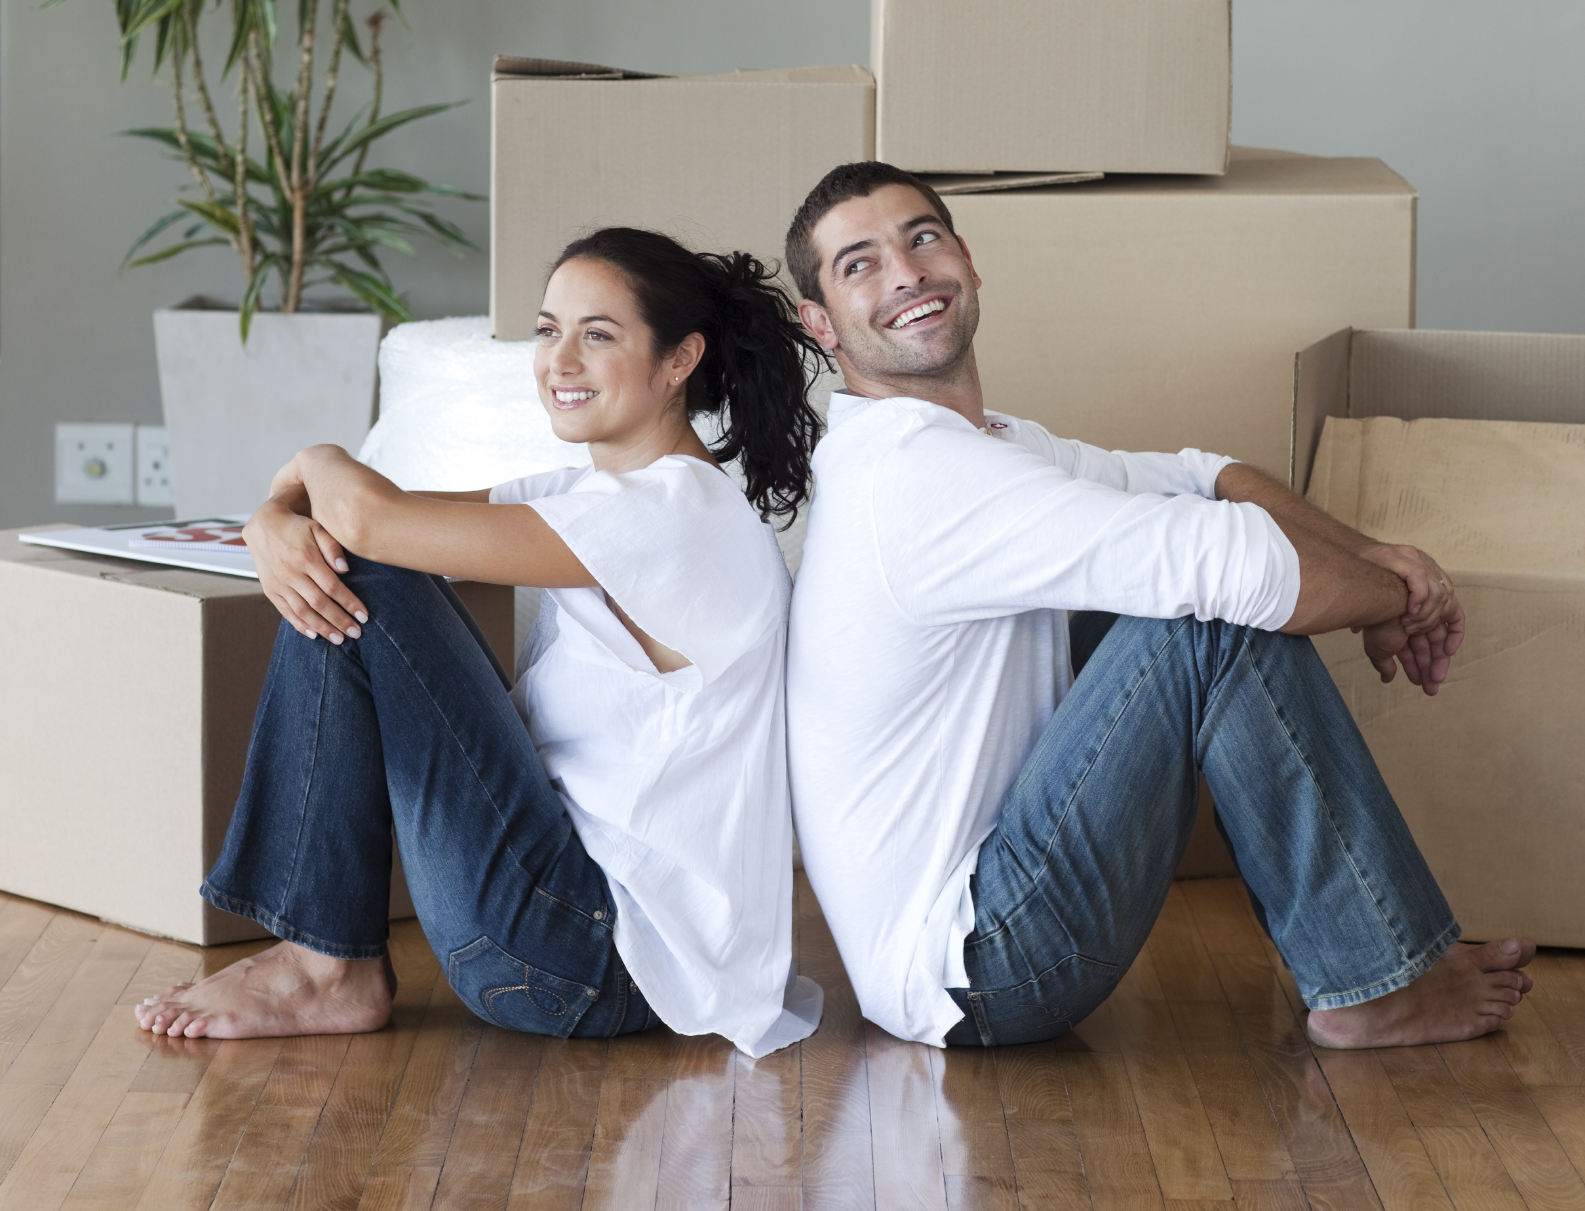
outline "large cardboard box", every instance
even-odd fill
[[[197,890],[217,856],[240,788],[251,726],[280,618],[255,581],[22,544],[15,529],[0,536],[0,890],[60,905],[144,931],[204,945],[265,936],[254,924],[206,905]],[[511,668],[512,596],[509,587],[467,584],[457,587],[507,668]],[[411,916],[412,908],[399,869],[393,883],[392,916]]]
[[[871,58],[877,85],[877,157],[917,172],[1085,170],[1126,173],[1222,173],[1227,162],[1231,86],[1231,0],[983,0],[969,7],[946,0],[872,0]]]
[[[563,248],[580,234],[611,224],[659,229],[700,251],[746,250],[768,263],[781,261],[785,230],[809,190],[836,164],[872,158],[874,150],[874,82],[865,68],[853,66],[738,72],[714,76],[658,77],[589,65],[498,57],[493,82],[492,241],[491,312],[495,337],[517,341],[533,337],[547,269]]]
[[[1039,421],[1056,433],[1111,448],[1173,451],[1189,446],[1236,457],[1291,480],[1293,351],[1340,327],[1413,326],[1416,192],[1379,160],[1319,158],[1237,148],[1223,177],[1144,177],[952,197],[949,206],[983,281],[977,358],[988,406]]]
[[[1301,457],[1317,449],[1308,484],[1310,501],[1376,538],[1415,545],[1429,552],[1451,576],[1468,617],[1467,637],[1438,696],[1427,698],[1401,675],[1384,686],[1349,632],[1319,637],[1316,642],[1412,831],[1469,938],[1525,933],[1545,945],[1585,947],[1585,747],[1580,740],[1585,708],[1585,337],[1415,331],[1343,331],[1305,350],[1298,358],[1295,418]]]

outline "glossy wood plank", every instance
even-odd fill
[[[612,1046],[602,1086],[583,1205],[591,1211],[619,1211],[653,1207],[658,1196],[661,1158],[666,1119],[667,1087],[671,1051],[677,1037],[665,1028],[627,1037]]]
[[[1283,1180],[1232,1180],[1236,1208],[1240,1211],[1310,1211],[1310,1205],[1297,1178]]]
[[[1438,1048],[1496,1153],[1531,1211],[1574,1211],[1585,1206],[1585,1184],[1504,1055],[1500,1041],[1491,1035],[1477,1040],[1442,1045]]]
[[[735,1053],[734,1104],[732,1127],[731,1182],[735,1190],[748,1187],[797,1188],[801,1180],[802,1166],[801,1080],[802,1058],[800,1047],[787,1047],[755,1061]],[[744,1195],[734,1193],[734,1200]]]
[[[104,930],[100,924],[73,914],[59,913],[50,922],[0,989],[0,1097],[4,1097],[5,1078],[34,1033],[82,965]],[[23,1080],[22,1084],[39,1083]]]
[[[1126,1064],[1122,1057],[1103,1053],[1063,1055],[1063,1066],[1092,1201],[1097,1211],[1131,1211],[1162,1208],[1163,1202],[1160,1186],[1132,1092]]]
[[[425,973],[400,984],[393,1002],[392,1023],[384,1030],[353,1037],[313,1134],[287,1207],[308,1211],[357,1211],[371,1165],[416,1042],[438,969],[431,963]]]
[[[674,1042],[668,1079],[666,1112],[655,1207],[661,1211],[684,1211],[728,1208],[732,1183],[734,1089],[737,1072],[734,1047],[720,1036],[681,1037]]]
[[[32,950],[41,935],[55,917],[55,910],[36,902],[10,898],[0,908],[0,989],[4,988],[14,972]]]
[[[1092,1207],[1063,1067],[1065,1051],[1053,1042],[996,1048],[992,1052],[1014,1166],[1016,1192],[1022,1208],[1088,1209]]]
[[[1232,1193],[1217,1142],[1147,949],[1141,953],[1110,1000],[1129,1079],[1161,1193],[1168,1201],[1229,1201]]]
[[[1522,1211],[1526,1204],[1484,1132],[1477,1126],[1426,1126],[1418,1128],[1418,1135],[1441,1179],[1443,1185],[1458,1211]]]
[[[1538,1085],[1581,1084],[1574,1074],[1585,1073],[1585,964],[1579,951],[1542,950],[1527,969],[1535,980],[1535,986],[1524,1002],[1545,1024],[1553,1038],[1570,1059],[1573,1071],[1568,1078],[1553,1081],[1537,1080]]]
[[[284,1045],[282,1040],[215,1041],[168,1039],[167,1046],[207,1057],[201,1077],[138,1202],[137,1211],[193,1211],[210,1207]]]
[[[1575,1086],[1535,1087],[1529,1090],[1530,1096],[1577,1172],[1585,1176],[1585,1090]]]
[[[1585,1083],[1585,1077],[1567,1050],[1561,1044],[1531,999],[1528,997],[1517,1006],[1513,1015],[1496,1035],[1505,1057],[1522,1083],[1527,1086],[1579,1086]]]
[[[868,1077],[870,1122],[877,1210],[887,1211],[945,1211],[946,1199],[941,1156],[941,1140],[929,1050],[924,1045],[899,1041],[871,1023],[866,1025],[865,1043]]]
[[[833,940],[806,879],[800,871],[796,880],[795,911],[800,927],[798,960],[800,971],[818,982],[826,993],[821,1027],[801,1044],[803,1111],[803,1206],[806,1211],[843,1211],[875,1208],[876,1198],[864,1025]]]
[[[1005,1112],[1002,1105],[994,1048],[950,1048],[928,1052],[934,1081],[943,1173],[947,1176],[948,1205],[955,1206],[964,1199],[998,1201],[1004,1188],[1009,1194],[1015,1190],[1015,1170]],[[957,1202],[953,1197],[953,1178],[974,1178],[976,1182],[962,1183]]]
[[[296,1182],[297,1174],[311,1137],[351,1041],[349,1035],[284,1039],[273,1069],[246,1124],[213,1202],[214,1211],[273,1211],[285,1205]],[[247,1040],[244,1045],[255,1046],[263,1040]]]
[[[1268,961],[1257,955],[1222,954],[1210,958],[1232,1009],[1247,1051],[1283,1137],[1308,1201],[1318,1211],[1363,1211],[1381,1207],[1354,1142],[1311,1051],[1301,1024]]]
[[[485,1026],[479,1043],[451,1137],[435,1198],[436,1205],[461,1211],[502,1207],[509,1197],[522,1138],[547,1039]]]
[[[426,1208],[431,1202],[450,1143],[468,1079],[484,1026],[460,1001],[444,979],[435,979],[421,1025],[369,1170],[359,1205],[364,1210],[408,1207],[418,1198]]]
[[[509,1206],[514,1211],[576,1211],[582,1205],[610,1044],[603,1040],[554,1040],[546,1043],[531,1105],[517,1155]]]
[[[1453,1205],[1384,1068],[1373,1051],[1331,1051],[1319,1049],[1314,1053],[1385,1211],[1453,1211]]]
[[[138,1202],[191,1097],[183,1092],[129,1092],[124,1096],[60,1206],[62,1211],[124,1211]]]

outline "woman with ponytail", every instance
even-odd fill
[[[334,446],[310,447],[283,468],[245,531],[265,592],[284,616],[256,722],[243,788],[220,858],[201,891],[212,904],[260,923],[283,941],[196,984],[178,986],[136,1008],[140,1024],[158,1034],[228,1037],[375,1031],[389,1019],[394,980],[386,949],[392,833],[424,931],[454,990],[479,1017],[510,1029],[561,1036],[614,1036],[664,1023],[682,1034],[720,1033],[754,1057],[808,1036],[820,1018],[821,990],[791,969],[791,828],[783,735],[783,653],[790,586],[770,525],[803,503],[818,420],[806,401],[806,376],[821,354],[763,264],[744,254],[695,254],[655,232],[604,229],[568,246],[547,280],[534,364],[540,396],[559,438],[587,443],[593,463],[467,493],[405,493]],[[444,576],[547,589],[514,684],[496,663]],[[709,413],[720,439],[707,446],[690,422]],[[736,463],[743,488],[721,469]]]

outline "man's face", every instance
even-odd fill
[[[820,278],[825,297],[824,306],[805,300],[799,307],[801,317],[820,342],[867,378],[932,377],[949,373],[967,356],[978,324],[977,277],[967,251],[916,189],[895,183],[832,208],[814,228],[812,242],[820,257]]]

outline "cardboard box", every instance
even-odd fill
[[[1309,500],[1374,537],[1419,546],[1435,557],[1456,585],[1468,619],[1467,637],[1438,696],[1427,698],[1401,675],[1385,686],[1346,630],[1315,641],[1468,939],[1525,933],[1544,945],[1585,947],[1585,749],[1580,740],[1585,708],[1585,336],[1395,331],[1343,331],[1303,351],[1297,361],[1295,422],[1302,480],[1311,448],[1318,450],[1308,480]]]
[[[983,0],[970,7],[944,0],[872,0],[871,58],[877,85],[877,158],[917,172],[1090,170],[1103,172],[1221,174],[1227,163],[1231,87],[1231,0]]]
[[[0,764],[0,889],[183,941],[207,945],[267,935],[258,926],[203,903],[197,890],[219,851],[240,787],[251,727],[280,618],[255,581],[22,544],[13,530],[0,532]],[[511,668],[512,592],[506,586],[458,585],[503,662]],[[392,916],[411,916],[413,911],[399,869],[393,883]]]
[[[861,66],[738,72],[715,76],[657,77],[588,65],[503,57],[496,59],[493,92],[491,315],[496,338],[520,340],[533,337],[548,267],[567,244],[587,231],[616,224],[661,230],[701,251],[747,250],[766,262],[781,262],[786,228],[809,190],[836,164],[874,157],[874,81]]]
[[[1039,421],[1056,433],[1111,448],[1175,451],[1187,445],[1240,458],[1289,480],[1292,464],[1293,351],[1340,327],[1413,326],[1416,192],[1380,160],[1320,158],[1237,148],[1223,177],[1145,177],[952,197],[949,206],[983,281],[977,359],[989,406]]]

